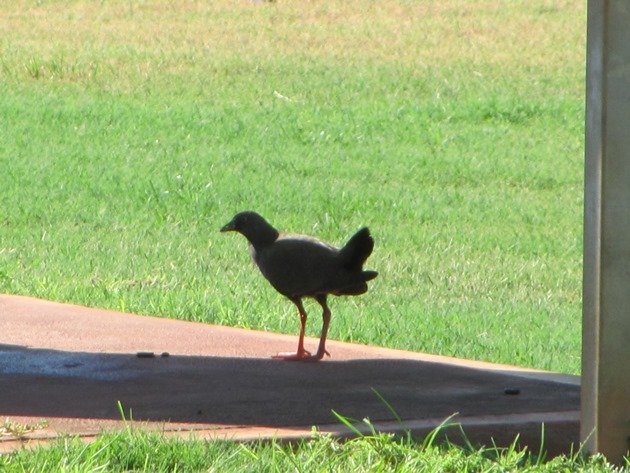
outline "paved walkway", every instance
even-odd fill
[[[456,412],[453,420],[461,423],[470,441],[488,443],[491,436],[507,446],[519,432],[521,443],[537,450],[543,422],[545,426],[545,442],[550,454],[568,450],[578,439],[579,403],[579,378],[500,365],[330,341],[326,346],[332,357],[315,364],[271,360],[270,355],[295,348],[298,337],[100,310],[18,296],[0,295],[0,453],[25,444],[39,443],[69,432],[89,438],[104,430],[119,428],[122,424],[119,402],[133,422],[169,433],[194,431],[200,437],[244,439],[275,437],[289,439],[311,435],[311,427],[340,436],[350,433],[332,414],[333,409],[344,416],[360,420],[368,417],[380,430],[397,432],[408,428],[420,436]],[[20,438],[1,426],[6,419],[38,427]],[[387,400],[405,422],[398,423],[374,391]],[[452,440],[459,439],[459,428],[445,430]],[[307,339],[307,347],[316,347],[317,340]]]

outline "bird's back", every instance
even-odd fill
[[[367,287],[361,275],[361,271],[354,271],[344,267],[344,262],[340,255],[340,250],[314,238],[298,235],[282,235],[273,244],[253,253],[254,260],[263,274],[267,278],[274,288],[287,297],[297,297],[312,296],[325,293],[338,294],[359,294],[366,291]]]

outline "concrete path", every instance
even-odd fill
[[[470,441],[489,444],[491,436],[500,444],[509,444],[519,432],[521,444],[537,450],[540,438],[541,424],[545,423],[545,444],[550,454],[569,450],[578,440],[579,404],[579,378],[507,366],[330,341],[327,347],[332,356],[316,364],[271,360],[270,355],[295,348],[298,337],[107,311],[16,296],[0,295],[0,452],[49,440],[61,434],[77,434],[89,439],[101,431],[122,427],[120,404],[126,417],[146,427],[170,433],[194,431],[200,437],[244,439],[276,437],[287,439],[310,436],[312,427],[341,436],[350,433],[332,414],[332,410],[353,419],[369,418],[379,430],[397,432],[407,428],[421,436],[457,412],[453,420],[462,424]],[[405,422],[399,424],[374,391],[387,400]],[[34,426],[34,430],[19,436],[9,423]],[[444,430],[453,441],[460,438],[459,427]],[[307,347],[316,348],[317,340],[307,339]]]

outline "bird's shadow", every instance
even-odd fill
[[[402,419],[444,418],[456,411],[463,415],[491,415],[557,411],[560,398],[563,411],[579,410],[579,386],[439,363],[396,359],[325,360],[318,363],[285,362],[266,358],[160,355],[140,357],[135,353],[101,353],[73,352],[0,344],[0,416],[64,417],[120,420],[119,402],[127,409],[132,409],[134,420],[251,426],[308,426],[334,423],[333,409],[345,416],[358,419],[393,420],[393,414],[379,396],[386,400]],[[506,396],[505,388],[518,389],[518,396]]]

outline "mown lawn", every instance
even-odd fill
[[[360,225],[369,225],[378,243],[368,265],[381,273],[366,297],[333,301],[332,338],[577,373],[579,369],[583,128],[584,12],[582,2],[512,1],[437,2],[383,1],[253,3],[248,1],[96,2],[78,1],[11,2],[0,7],[0,163],[5,172],[0,174],[0,290],[139,313],[295,333],[298,322],[294,309],[272,290],[250,264],[244,242],[218,233],[218,228],[238,210],[256,209],[280,229],[309,233],[341,245]],[[319,329],[319,314],[313,316],[311,334]]]
[[[274,292],[251,265],[244,240],[217,232],[238,210],[256,209],[281,230],[308,233],[340,245],[361,225],[369,225],[377,244],[367,267],[380,271],[367,296],[333,300],[330,338],[576,373],[580,368],[585,2],[482,0],[468,1],[352,0],[251,2],[246,0],[188,1],[20,0],[0,5],[0,215],[0,291],[139,313],[296,334],[299,320],[291,305]],[[319,308],[311,304],[310,335],[319,331]]]

